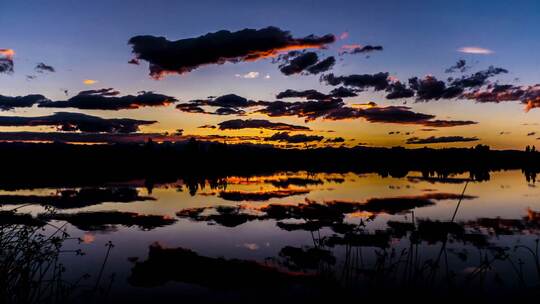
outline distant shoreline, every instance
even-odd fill
[[[134,180],[144,180],[149,183],[158,183],[162,181],[173,181],[181,178],[196,179],[215,178],[234,175],[246,176],[284,171],[377,173],[382,176],[405,177],[409,171],[422,172],[423,176],[442,178],[461,173],[469,173],[471,180],[488,180],[490,171],[518,169],[533,180],[540,169],[540,153],[511,150],[490,150],[488,146],[479,145],[473,148],[447,148],[443,149],[421,148],[416,149],[359,147],[349,148],[282,149],[265,146],[247,145],[228,145],[219,143],[191,140],[183,143],[162,143],[99,145],[75,145],[59,143],[0,143],[0,155],[3,161],[0,183],[8,187],[39,185],[81,185]]]

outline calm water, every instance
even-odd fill
[[[257,300],[302,299],[319,299],[346,296],[386,296],[381,291],[417,292],[444,295],[464,292],[490,296],[495,298],[534,293],[540,282],[540,271],[538,267],[537,242],[540,230],[540,189],[519,171],[490,172],[490,180],[481,182],[468,181],[467,174],[441,178],[424,178],[420,172],[411,172],[404,178],[382,177],[376,174],[336,174],[297,172],[283,172],[272,175],[245,177],[229,177],[217,180],[153,185],[152,189],[145,188],[143,180],[94,188],[1,190],[0,195],[5,210],[25,205],[17,211],[48,219],[57,227],[64,227],[72,239],[64,239],[60,261],[65,267],[64,280],[77,283],[81,290],[99,290],[99,296],[87,296],[113,301],[125,299],[135,300],[182,299],[191,303],[201,301],[232,302]],[[46,205],[55,205],[54,214],[47,211]],[[51,233],[55,229],[46,225],[46,232]],[[68,251],[81,249],[84,255]],[[87,272],[91,277],[78,281]]]

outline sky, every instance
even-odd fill
[[[275,1],[268,2],[247,1],[1,1],[0,7],[0,96],[1,116],[16,116],[18,120],[0,118],[0,138],[17,138],[5,132],[36,132],[173,133],[202,136],[218,135],[220,140],[231,142],[237,140],[291,146],[334,145],[466,147],[484,143],[496,149],[522,149],[527,145],[535,145],[540,134],[540,108],[540,85],[540,39],[540,3],[536,1]],[[357,96],[347,97],[328,96],[318,100],[297,97],[278,99],[295,105],[284,105],[286,112],[275,113],[276,95],[289,89],[297,91],[314,90],[326,94],[340,86]],[[79,94],[80,100],[92,95],[91,102],[111,102],[111,97],[134,96],[127,107],[109,110],[64,106],[51,103],[61,101],[73,102]],[[309,66],[287,76],[282,69],[292,66],[307,53],[314,53],[318,63],[333,56],[335,63],[322,71],[310,72]],[[114,127],[80,129],[80,117],[54,116],[56,112],[82,113],[102,118]],[[29,107],[9,99],[16,106],[1,106],[10,97],[40,94],[50,102],[47,108],[36,102]],[[460,91],[449,98],[424,94],[436,80]],[[216,106],[223,99],[207,98],[234,94],[260,104],[247,106]],[[254,128],[219,129],[219,123],[236,119],[268,121]],[[488,71],[490,66],[501,68],[474,85],[454,79],[469,80],[476,72]],[[140,91],[153,92],[165,101],[150,105],[140,101]],[[375,86],[372,78],[351,81],[350,75],[373,75],[384,73],[382,88]],[[388,99],[396,83],[403,84],[412,96]],[[289,39],[285,47],[262,32],[271,26],[280,37]],[[200,36],[226,30],[228,34],[216,36],[211,48]],[[111,121],[116,118],[128,118],[156,123],[139,123]],[[487,101],[477,96],[496,91],[499,95]],[[451,127],[425,122],[435,120],[459,124]],[[309,35],[315,35],[315,43],[307,46],[304,42]],[[459,60],[464,60],[464,66],[447,73]],[[306,101],[318,109],[307,115]],[[227,108],[227,115],[215,115],[217,108]],[[408,80],[418,76],[418,86],[414,88]],[[255,33],[250,36],[239,31],[250,28]],[[366,46],[381,47],[371,51],[361,50]],[[149,75],[152,64],[160,72]],[[38,121],[19,117],[47,117]],[[330,83],[330,74],[338,79],[337,84]],[[2,73],[1,62],[11,66]],[[179,104],[192,105],[178,109]],[[199,128],[204,124],[215,128]],[[262,57],[261,51],[271,52]]]

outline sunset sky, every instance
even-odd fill
[[[16,140],[21,133],[10,135],[5,132],[32,132],[32,138],[53,138],[69,132],[116,135],[183,131],[183,135],[221,135],[258,143],[298,146],[348,145],[423,147],[464,147],[486,144],[496,149],[522,149],[540,141],[540,66],[540,1],[265,1],[77,1],[61,1],[7,1],[0,3],[0,109],[0,139]],[[281,98],[275,96],[289,89],[297,92],[316,90],[325,96]],[[330,93],[339,88],[355,96],[347,97]],[[242,127],[237,120],[230,129],[220,122],[243,119]],[[56,112],[84,113],[93,117],[80,117]],[[136,121],[119,121],[114,118],[130,118]],[[39,93],[42,97],[23,97]],[[72,106],[79,100],[83,106]]]

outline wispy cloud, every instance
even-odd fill
[[[245,74],[235,74],[235,77],[247,79],[254,79],[259,77],[260,73],[255,71],[252,71]]]
[[[489,49],[484,48],[475,46],[466,46],[458,49],[458,52],[470,54],[474,54],[487,55],[494,53],[494,51]]]
[[[84,79],[86,80],[83,80],[83,84],[88,85],[92,85],[98,82],[97,80],[88,79]]]

